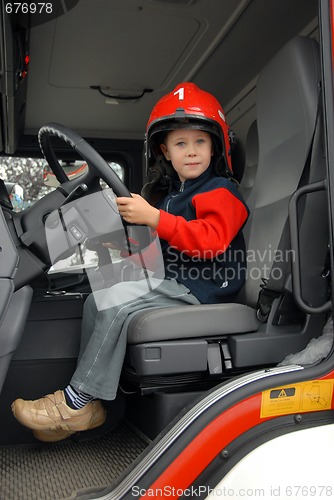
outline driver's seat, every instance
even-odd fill
[[[274,258],[279,251],[285,260],[289,255],[289,238],[281,237],[287,234],[288,206],[291,196],[299,187],[325,178],[325,162],[322,152],[321,119],[319,115],[320,79],[319,48],[315,40],[304,37],[297,37],[289,42],[260,73],[257,85],[257,120],[259,139],[259,158],[255,184],[248,198],[251,215],[244,231],[247,245],[248,278],[239,303],[191,306],[162,309],[152,309],[136,313],[129,324],[125,374],[140,380],[153,380],[157,383],[157,376],[191,374],[217,375],[248,367],[279,363],[288,353],[302,350],[311,338],[320,334],[324,320],[324,314],[309,314],[299,309],[292,298],[290,263],[286,265],[282,292],[277,294],[267,321],[262,323],[257,317],[257,302],[262,280],[269,277],[269,271],[275,269]],[[301,257],[302,267],[301,274],[309,276],[304,282],[303,293],[310,305],[319,305],[326,295],[326,279],[322,277],[327,254],[328,234],[326,193],[324,191],[306,196],[299,210],[301,248],[304,252],[315,240],[318,246],[309,263],[309,253]],[[319,282],[325,292],[319,290]],[[316,278],[318,287],[313,287]]]

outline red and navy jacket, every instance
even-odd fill
[[[170,194],[161,201],[157,206],[160,210],[160,219],[157,230],[161,243],[165,267],[165,277],[175,279],[186,286],[198,299],[202,303],[216,303],[232,301],[244,283],[246,274],[246,254],[242,228],[247,220],[249,211],[235,183],[229,179],[215,175],[211,166],[196,179],[187,180],[183,183],[176,181]]]

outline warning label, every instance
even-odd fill
[[[333,390],[333,380],[316,380],[312,381],[307,381],[292,385],[284,386],[266,391],[262,392],[261,414],[261,418],[272,416],[278,416],[287,414],[314,411],[318,411],[331,409]]]

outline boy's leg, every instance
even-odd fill
[[[198,304],[199,302],[189,291],[186,287],[173,280],[164,280],[154,289],[149,292],[140,295],[141,282],[132,282],[121,283],[107,291],[100,291],[97,300],[98,308],[91,296],[87,299],[83,318],[82,343],[77,367],[70,384],[77,390],[98,398],[107,399],[115,399],[126,348],[127,327],[130,315],[139,310],[155,307],[169,307],[187,304]],[[62,439],[79,430],[87,430],[102,424],[105,419],[105,413],[100,401],[93,401],[79,410],[73,410],[67,406],[63,390],[35,401],[16,400],[13,404],[13,412],[17,419],[24,425],[35,430],[36,438],[48,441],[54,441]],[[146,285],[143,283],[143,293]]]
[[[148,308],[181,306],[187,304],[198,304],[199,302],[185,286],[174,280],[164,280],[155,288],[149,292],[141,294],[139,288],[142,282],[130,283],[121,283],[111,288],[104,298],[103,305],[108,306],[117,303],[112,307],[108,307],[97,312],[95,327],[85,348],[80,351],[81,353],[77,368],[70,382],[75,389],[101,399],[110,400],[115,399],[126,349],[127,327],[131,315],[137,311]],[[146,283],[142,283],[144,292]]]

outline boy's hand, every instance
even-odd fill
[[[133,198],[125,197],[116,197],[116,203],[120,214],[126,222],[133,224],[143,224],[155,229],[158,225],[160,217],[160,211],[151,205],[140,195],[131,193]]]

